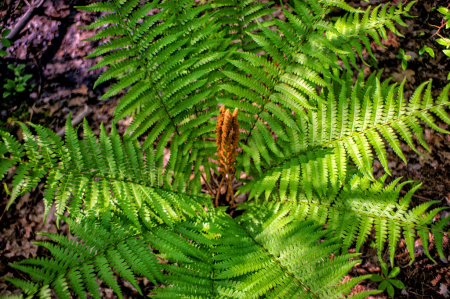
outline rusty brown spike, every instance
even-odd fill
[[[225,112],[225,114],[224,121],[222,129],[222,142],[221,147],[222,151],[221,153],[225,158],[225,151],[228,151],[229,149],[228,147],[230,143],[230,136],[232,125],[232,115],[228,109]]]
[[[222,180],[216,193],[215,204],[216,208],[218,205],[218,201],[220,194],[220,190],[224,181],[227,180],[227,193],[226,200],[232,205],[234,205],[234,198],[232,184],[234,178],[235,164],[239,139],[240,136],[238,120],[238,111],[237,107],[232,114],[229,109],[227,109],[223,106],[219,109],[219,114],[217,119],[216,130],[217,137],[216,144],[218,145],[217,152],[219,163],[219,171],[222,175]]]
[[[238,115],[238,110],[236,107],[235,109],[232,116],[233,116],[233,125],[232,123],[233,131],[233,147],[234,151],[236,151],[239,140],[240,134],[239,130]]]
[[[216,143],[218,146],[218,151],[221,151],[220,144],[221,146],[222,134],[222,127],[224,119],[225,110],[225,106],[222,106],[219,111],[219,114],[217,120],[216,126],[216,130],[217,138]]]

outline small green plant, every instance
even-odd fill
[[[430,56],[434,58],[435,55],[433,50],[429,47],[426,45],[424,45],[419,51],[419,55],[423,57],[425,52],[429,54]]]
[[[394,287],[395,287],[399,289],[403,289],[405,288],[404,284],[400,281],[396,279],[394,279],[400,272],[400,268],[398,267],[393,268],[389,273],[388,270],[388,266],[385,262],[381,262],[381,266],[383,274],[384,277],[381,276],[377,274],[373,274],[371,278],[372,281],[377,282],[381,282],[377,288],[381,291],[387,290],[388,294],[393,298],[395,293]]]
[[[437,39],[436,42],[446,47],[446,50],[443,50],[444,54],[450,57],[450,38],[446,38],[439,34],[439,32],[444,26],[446,29],[450,28],[450,24],[449,24],[448,20],[450,20],[450,11],[448,8],[442,7],[438,7],[438,11],[444,15],[441,26],[432,26],[438,28],[437,32],[434,34],[437,35],[442,38]]]
[[[433,36],[438,35],[440,38],[435,41],[444,47],[445,45],[446,49],[442,52],[446,55],[450,57],[450,38],[446,38],[439,34],[440,30],[444,27],[448,29],[450,25],[447,20],[450,20],[450,12],[448,8],[442,7],[438,7],[438,11],[444,15],[444,18],[443,18],[440,26],[433,25],[431,26],[435,27],[439,29],[433,35]],[[447,80],[450,80],[450,72],[447,77]]]
[[[403,71],[404,69],[405,71],[407,67],[407,63],[411,58],[411,56],[410,55],[406,55],[404,50],[402,49],[400,49],[400,54],[396,55],[397,58],[402,59],[402,63],[401,63]]]
[[[0,43],[6,48],[11,46],[11,41],[5,37],[12,31],[9,29],[4,29],[1,34]],[[0,57],[7,56],[8,54],[5,50],[1,49],[0,50]],[[1,27],[0,25],[0,32],[3,28],[2,25]]]
[[[448,24],[448,20],[450,20],[450,10],[447,8],[443,7],[439,7],[438,10],[440,13],[444,14],[444,17],[443,22],[445,22],[446,23],[442,23],[445,25],[446,29],[450,28],[450,24]]]
[[[24,75],[24,71],[25,65],[23,64],[17,65],[19,66],[14,66],[13,64],[9,64],[7,67],[13,71],[14,71],[15,76],[14,80],[10,79],[6,79],[7,84],[4,84],[4,88],[7,90],[3,93],[3,98],[6,98],[10,96],[10,95],[14,96],[18,93],[20,93],[26,90],[27,86],[27,82],[32,76],[33,75],[29,74]],[[33,83],[28,90],[30,91],[33,89],[35,85]]]
[[[448,38],[439,38],[441,39],[437,39],[436,42],[446,47],[445,51],[444,49],[443,52],[444,54],[450,57],[450,39]]]

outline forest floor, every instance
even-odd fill
[[[29,121],[47,126],[58,133],[63,127],[70,112],[73,118],[84,114],[95,133],[99,133],[100,123],[104,123],[108,130],[111,125],[114,109],[122,94],[104,101],[99,100],[111,83],[104,83],[93,90],[93,84],[102,70],[88,71],[98,60],[85,58],[99,43],[80,41],[93,35],[93,30],[83,30],[77,27],[90,24],[98,15],[79,11],[73,7],[93,2],[88,0],[45,0],[12,47],[8,48],[9,56],[0,60],[0,83],[14,75],[5,66],[9,64],[26,64],[25,73],[34,75],[29,82],[36,85],[33,90],[0,102],[0,124],[9,128],[14,120]],[[410,14],[417,17],[405,20],[409,27],[396,26],[405,38],[397,37],[389,32],[387,41],[383,41],[385,49],[372,42],[372,49],[378,61],[377,65],[365,70],[365,75],[383,69],[382,79],[393,77],[395,82],[401,82],[406,77],[406,95],[410,96],[420,83],[433,78],[433,97],[437,96],[448,82],[446,77],[450,72],[450,59],[442,53],[443,47],[437,44],[433,35],[437,29],[430,25],[441,25],[442,17],[434,8],[449,5],[449,0],[421,0],[413,6]],[[50,215],[43,224],[43,218],[42,183],[32,192],[17,199],[8,211],[4,211],[9,198],[4,189],[0,186],[0,282],[0,295],[19,292],[3,277],[20,277],[20,273],[8,265],[26,258],[49,255],[46,250],[31,243],[43,239],[37,232],[57,233],[56,218]],[[407,165],[389,149],[388,154],[392,176],[388,178],[388,182],[398,178],[422,181],[422,187],[413,195],[412,206],[431,201],[439,201],[433,207],[450,207],[450,135],[444,135],[426,127],[425,138],[431,149],[429,153],[415,140],[420,156],[403,144]],[[450,294],[450,265],[450,239],[445,235],[444,248],[447,259],[439,259],[433,241],[429,246],[430,252],[436,260],[436,265],[426,257],[420,241],[415,242],[415,262],[410,265],[410,258],[405,243],[402,239],[396,253],[396,265],[402,269],[397,278],[405,284],[406,290],[396,290],[396,298],[448,298]],[[362,248],[362,262],[351,270],[350,275],[381,273],[380,264],[373,248],[366,246]],[[26,9],[23,4],[8,12],[6,3],[16,4],[14,0],[4,0],[0,10],[3,25],[11,28]],[[348,3],[355,7],[364,7],[397,1],[371,0],[367,2],[355,0]],[[139,298],[137,291],[130,283],[122,280],[125,298]],[[400,59],[395,57],[401,48],[412,57],[406,70],[402,70]],[[354,292],[378,288],[378,283],[365,280],[355,287]],[[139,280],[141,289],[148,294],[154,286],[145,278]],[[425,45],[434,50],[435,57],[431,58],[428,54],[418,55],[418,51]],[[111,289],[101,285],[102,298],[116,298]],[[131,118],[117,122],[118,133],[123,133]],[[379,177],[385,173],[379,162],[375,161],[375,175]],[[68,234],[68,225],[62,224],[59,233]],[[440,34],[450,37],[450,30],[443,29]],[[11,184],[12,172],[5,179],[6,184]],[[440,123],[441,128],[450,129],[448,125]],[[406,193],[411,187],[407,185],[402,192]],[[385,295],[372,298],[389,298]],[[17,137],[22,135],[16,130]]]

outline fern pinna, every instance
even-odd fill
[[[141,293],[135,276],[144,276],[160,287],[151,293],[152,298],[341,298],[367,275],[341,283],[359,255],[346,253],[354,245],[357,253],[374,230],[374,243],[380,259],[383,249],[388,248],[392,267],[397,243],[403,234],[412,262],[416,235],[420,235],[426,255],[432,260],[427,245],[432,232],[439,256],[444,257],[442,242],[449,217],[433,221],[443,208],[432,208],[433,201],[410,208],[411,197],[420,184],[397,180],[385,185],[387,175],[376,180],[372,174],[373,160],[378,159],[388,175],[387,145],[407,163],[401,149],[401,139],[414,149],[414,137],[427,149],[421,122],[440,132],[446,133],[435,120],[450,124],[448,112],[450,84],[444,88],[437,99],[432,98],[431,81],[420,85],[409,100],[404,97],[405,80],[400,84],[381,80],[381,71],[365,78],[357,63],[364,60],[363,50],[373,56],[369,42],[387,38],[386,29],[398,34],[394,23],[405,25],[402,20],[414,3],[380,6],[364,11],[354,9],[341,0],[294,1],[281,7],[287,21],[270,17],[277,7],[273,2],[247,1],[165,1],[111,0],[79,8],[90,12],[106,12],[86,29],[101,28],[90,40],[109,39],[87,57],[103,56],[94,68],[109,67],[96,81],[96,86],[111,79],[116,81],[102,98],[110,97],[125,89],[126,93],[116,108],[114,123],[125,117],[134,118],[124,135],[120,137],[113,123],[109,134],[102,124],[99,136],[93,134],[86,120],[80,132],[67,120],[64,140],[48,129],[38,125],[18,123],[23,131],[23,143],[5,131],[0,131],[0,178],[15,166],[9,207],[21,196],[45,181],[44,201],[46,217],[54,203],[57,217],[68,223],[77,241],[55,234],[44,234],[55,242],[38,242],[50,251],[53,258],[28,259],[11,265],[29,275],[30,280],[7,279],[30,297],[50,298],[52,289],[58,297],[100,298],[98,278],[123,297],[115,275],[128,281]],[[245,213],[232,219],[217,202],[220,189],[213,191],[208,182],[219,177],[228,191],[228,201],[234,205],[232,177],[243,182],[237,193],[249,193],[249,200],[237,206]],[[346,11],[345,15],[331,19],[326,16],[333,10]],[[400,197],[402,186],[412,183],[411,191]],[[363,298],[377,291],[355,294],[350,298]],[[165,148],[170,150],[169,162],[163,162]],[[202,193],[202,179],[209,189],[209,194]],[[160,263],[158,257],[169,263]]]

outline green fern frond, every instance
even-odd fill
[[[416,136],[423,147],[429,149],[424,139],[420,121],[423,121],[431,127],[438,127],[434,119],[448,122],[448,115],[442,108],[449,105],[448,96],[450,85],[445,86],[437,101],[431,97],[431,81],[420,85],[408,103],[403,97],[404,81],[398,88],[396,84],[385,86],[386,92],[383,96],[381,84],[376,77],[374,81],[369,78],[365,83],[358,80],[354,86],[348,78],[346,83],[353,85],[351,90],[347,90],[346,85],[333,82],[330,89],[323,87],[323,95],[328,97],[327,105],[319,105],[318,111],[309,111],[307,115],[303,113],[292,119],[297,121],[299,132],[292,135],[288,144],[281,138],[264,143],[254,149],[266,154],[265,173],[241,188],[240,194],[252,189],[251,198],[265,192],[266,196],[278,185],[272,184],[262,184],[263,188],[258,191],[252,187],[260,184],[267,176],[276,177],[283,181],[289,180],[288,174],[284,169],[293,163],[299,165],[299,176],[304,178],[302,191],[290,189],[290,193],[294,195],[304,191],[309,199],[313,195],[312,190],[318,195],[322,196],[328,185],[337,190],[345,180],[349,156],[356,165],[359,171],[372,180],[373,149],[385,170],[389,173],[386,151],[386,146],[390,146],[399,157],[406,161],[400,147],[399,136],[417,153],[412,137]],[[289,148],[292,143],[304,144],[300,149],[285,155],[273,150],[269,144],[275,144],[282,148]],[[245,171],[241,166],[240,170],[252,175],[260,172],[255,160]],[[283,184],[280,194],[287,196],[287,185]],[[319,152],[324,150],[333,152],[324,154]],[[439,132],[450,133],[439,127]],[[259,143],[249,143],[251,148]],[[364,98],[358,98],[357,94],[363,94]],[[339,99],[333,94],[339,92]],[[252,139],[259,135],[252,133]],[[422,92],[427,85],[426,93]]]
[[[10,265],[28,274],[36,280],[36,285],[20,280],[14,280],[15,284],[28,294],[36,294],[40,288],[51,283],[52,288],[59,298],[71,298],[68,289],[70,288],[76,294],[82,298],[86,297],[84,288],[95,298],[101,298],[98,287],[96,275],[115,291],[118,296],[122,299],[122,294],[116,280],[113,270],[120,276],[128,280],[137,290],[141,292],[134,275],[142,275],[154,282],[164,280],[155,255],[150,252],[147,244],[136,239],[139,235],[138,231],[122,222],[112,221],[109,228],[103,226],[92,219],[86,218],[80,223],[64,218],[69,224],[79,241],[74,241],[59,235],[45,233],[44,235],[58,242],[58,246],[48,242],[38,242],[37,245],[46,247],[53,255],[53,259],[29,259]],[[107,212],[112,214],[114,219],[114,214],[111,210]]]
[[[159,139],[157,159],[161,156],[162,150],[174,134],[182,136],[181,141],[190,138],[191,142],[180,142],[179,146],[185,160],[191,160],[186,154],[192,144],[205,145],[213,132],[214,125],[201,127],[216,116],[218,102],[242,109],[239,118],[245,131],[241,135],[244,144],[264,157],[262,167],[267,168],[276,161],[290,156],[280,152],[283,144],[268,137],[272,132],[287,142],[284,127],[299,130],[297,117],[291,115],[292,110],[299,116],[305,108],[316,111],[318,107],[329,102],[327,91],[319,92],[320,88],[329,88],[330,82],[325,77],[332,78],[335,86],[340,80],[336,70],[341,68],[338,64],[338,58],[353,51],[353,46],[360,54],[359,38],[367,43],[371,30],[378,30],[390,22],[398,20],[409,8],[382,9],[379,14],[381,19],[377,22],[379,8],[374,9],[370,19],[368,9],[360,22],[357,16],[361,11],[354,11],[342,1],[326,1],[322,3],[294,1],[292,14],[283,7],[289,22],[274,21],[259,22],[259,18],[272,12],[271,3],[248,1],[221,1],[204,5],[192,5],[187,2],[163,2],[154,1],[143,5],[130,1],[119,2],[114,0],[114,13],[99,19],[89,28],[108,23],[128,30],[124,36],[117,31],[110,43],[100,46],[93,55],[112,50],[97,66],[109,65],[109,69],[101,75],[96,85],[111,79],[118,79],[117,83],[109,89],[104,98],[114,95],[123,89],[130,88],[117,107],[115,113],[115,121],[136,114],[126,132],[132,140],[149,132],[143,147],[147,148]],[[378,133],[370,133],[341,143],[342,151],[349,153],[363,172],[370,177],[369,165],[373,157],[360,150],[373,146],[386,167],[385,154]],[[349,11],[349,16],[334,22],[326,22],[322,19],[332,5]],[[106,27],[106,35],[112,34],[116,27]],[[340,109],[346,114],[345,101],[341,101]],[[181,157],[172,156],[171,166]],[[345,172],[345,165],[338,168],[342,176]],[[267,28],[274,24],[279,28],[274,31]],[[259,123],[260,118],[268,124],[267,128]],[[196,158],[206,162],[207,157],[202,155]],[[421,131],[415,126],[414,131],[419,136]],[[151,9],[155,12],[149,15],[144,12]],[[392,146],[397,147],[398,143],[393,139]],[[129,43],[126,49],[119,46]],[[191,120],[190,125],[186,125],[187,118]],[[410,139],[407,133],[404,138]]]
[[[424,245],[428,243],[429,233],[434,233],[437,239],[441,239],[444,232],[444,227],[447,226],[448,218],[444,219],[436,225],[430,226],[435,216],[445,208],[429,208],[438,201],[433,201],[421,204],[413,209],[409,209],[409,204],[414,193],[420,186],[420,184],[415,185],[407,194],[400,199],[400,192],[403,186],[412,182],[408,181],[398,184],[401,177],[388,185],[384,186],[386,175],[379,180],[372,182],[367,178],[356,175],[343,185],[342,189],[337,191],[332,189],[325,190],[326,194],[307,199],[304,192],[297,194],[297,197],[288,199],[282,197],[283,205],[290,206],[295,212],[294,220],[311,220],[324,225],[332,231],[331,235],[342,239],[344,253],[356,242],[357,253],[374,227],[376,233],[375,243],[378,254],[380,258],[387,242],[389,248],[391,264],[394,264],[395,249],[400,238],[402,230],[412,262],[414,261],[414,242],[418,231]],[[262,202],[258,200],[244,204],[241,208],[246,209],[249,216],[273,210],[275,197],[268,201]],[[427,249],[426,255],[433,260]],[[442,252],[442,247],[438,250]]]
[[[23,296],[23,294],[20,294],[18,295],[0,295],[0,299],[21,299],[25,298]]]
[[[83,203],[86,210],[95,209],[104,210],[112,205],[122,210],[130,220],[139,226],[137,211],[141,208],[152,209],[156,211],[157,218],[171,226],[174,221],[178,221],[181,211],[195,214],[197,209],[201,209],[200,202],[192,202],[182,205],[176,197],[171,196],[164,200],[163,191],[153,190],[151,182],[156,183],[153,171],[147,171],[147,169],[155,169],[163,158],[161,153],[165,146],[158,145],[156,153],[146,151],[150,157],[145,161],[140,145],[130,140],[123,142],[114,127],[109,137],[102,124],[99,141],[93,134],[85,120],[84,127],[84,140],[79,140],[69,117],[66,123],[66,133],[65,144],[60,143],[55,134],[49,132],[41,126],[33,125],[37,133],[36,137],[24,124],[21,124],[24,134],[24,147],[27,152],[27,160],[16,158],[22,155],[22,148],[17,142],[14,137],[6,133],[2,133],[3,144],[7,152],[3,152],[2,164],[6,171],[15,164],[18,164],[12,184],[13,188],[8,208],[17,197],[28,192],[33,188],[48,174],[44,189],[45,217],[55,201],[58,215],[62,215],[67,209],[73,217],[79,215]],[[179,157],[189,157],[189,152]],[[190,174],[191,167],[184,170]],[[160,187],[154,183],[153,187]],[[16,146],[7,146],[12,143]]]
[[[241,73],[228,71],[222,72],[236,83],[227,83],[222,87],[228,92],[234,93],[235,104],[227,101],[231,106],[243,108],[240,99],[244,98],[249,99],[258,105],[260,109],[247,134],[243,134],[246,143],[249,144],[249,136],[253,137],[253,133],[256,128],[256,121],[272,102],[276,103],[283,109],[301,114],[303,107],[311,111],[316,110],[320,104],[326,104],[330,95],[326,81],[321,79],[321,76],[332,77],[334,87],[339,86],[336,70],[341,68],[337,65],[337,59],[334,52],[345,54],[337,49],[342,46],[345,51],[345,42],[354,43],[348,36],[344,37],[331,29],[334,35],[338,34],[341,41],[346,41],[338,44],[323,37],[323,33],[329,32],[325,29],[322,34],[318,28],[303,28],[299,25],[300,19],[293,14],[287,13],[288,18],[292,23],[277,22],[280,28],[279,32],[269,30],[261,27],[262,35],[249,34],[263,49],[274,63],[274,65],[267,60],[255,59],[245,53],[242,61],[230,61]],[[360,169],[370,176],[370,171],[365,171],[373,158],[369,155],[360,156],[368,151],[361,151],[367,149],[370,143],[365,139],[370,138],[371,144],[378,150],[377,154],[383,156],[384,152],[380,146],[380,138],[372,134],[367,134],[371,136],[362,136],[342,143],[347,151],[357,163]],[[318,16],[314,16],[311,11],[321,11],[318,7],[312,8],[305,3],[297,1],[293,8],[295,13],[304,18],[304,23],[313,24]],[[345,134],[347,119],[342,117],[348,114],[345,100],[341,100],[338,106],[338,117],[341,123],[340,134]],[[365,20],[364,26],[359,26],[358,33],[355,38],[359,38],[358,34],[364,35],[375,26],[372,22],[369,26]],[[401,14],[400,9],[395,13],[392,9],[389,15],[379,23],[381,27],[391,19]],[[289,44],[286,36],[293,36],[287,31],[294,32],[300,27],[297,37],[298,41],[294,44]],[[352,91],[347,89],[340,97],[347,97]],[[303,73],[298,70],[298,62],[302,64]],[[322,92],[317,92],[318,84],[323,87]],[[290,118],[283,117],[279,119],[285,123]],[[354,98],[359,98],[359,91],[356,91]],[[329,52],[323,52],[323,48],[333,50]],[[373,115],[381,115],[377,109]],[[382,10],[381,14],[386,15],[386,11]],[[346,82],[344,86],[350,82],[348,77]],[[377,117],[372,121],[377,122],[379,118]],[[331,75],[330,68],[335,69]],[[415,129],[416,133],[420,134],[419,130]],[[277,142],[273,140],[268,144]],[[251,77],[245,75],[251,73]],[[279,117],[275,113],[274,118]],[[348,64],[347,69],[351,69]],[[376,10],[373,15],[377,14]]]
[[[62,218],[68,223],[78,241],[59,235],[47,233],[43,234],[58,243],[42,242],[36,243],[49,249],[53,257],[49,259],[45,258],[29,259],[10,265],[32,276],[34,283],[13,279],[15,284],[29,294],[40,292],[49,292],[49,284],[60,298],[70,297],[69,289],[82,298],[86,298],[86,290],[95,298],[99,297],[97,278],[102,279],[120,298],[122,294],[115,277],[119,275],[129,281],[140,292],[135,275],[145,276],[155,283],[160,282],[171,286],[155,290],[154,298],[179,297],[196,295],[206,298],[216,295],[234,298],[248,298],[260,295],[272,296],[295,293],[306,298],[335,298],[348,293],[357,282],[368,277],[360,277],[342,284],[338,283],[357,261],[348,261],[358,254],[352,254],[331,258],[331,254],[337,252],[341,245],[335,238],[319,243],[326,233],[311,221],[298,221],[288,215],[290,207],[285,206],[277,211],[261,214],[258,220],[244,217],[233,220],[221,211],[208,212],[170,228],[163,225],[145,225],[145,231],[141,231],[120,212],[107,210],[98,217],[85,215],[75,221],[69,218]],[[155,255],[149,250],[151,246],[161,251],[160,256],[169,260],[170,264],[158,263]],[[268,284],[264,283],[269,277],[272,282]],[[105,216],[109,222],[102,223]],[[189,237],[193,243],[183,239]],[[272,281],[275,273],[278,278]],[[162,275],[164,269],[168,275]]]
[[[85,11],[106,13],[84,29],[98,29],[97,34],[86,41],[106,40],[87,57],[103,56],[94,69],[107,67],[93,87],[112,80],[113,84],[102,98],[124,94],[116,108],[110,134],[102,123],[97,137],[84,120],[81,140],[68,117],[66,124],[64,140],[43,126],[19,124],[23,137],[21,143],[7,131],[0,130],[0,178],[13,172],[11,197],[8,206],[43,181],[44,220],[55,203],[57,217],[67,222],[77,240],[54,234],[43,233],[52,240],[35,243],[48,249],[52,256],[25,260],[10,265],[30,276],[31,281],[8,279],[28,296],[71,298],[101,297],[97,280],[102,280],[122,299],[117,275],[126,280],[143,296],[136,276],[147,277],[157,288],[151,296],[155,298],[343,298],[359,282],[370,277],[362,276],[341,283],[359,254],[348,254],[347,249],[354,245],[358,252],[372,231],[378,256],[387,248],[393,266],[396,246],[402,236],[413,262],[415,238],[420,235],[426,255],[433,261],[428,248],[430,232],[434,234],[438,253],[442,258],[443,234],[448,225],[449,217],[434,222],[443,208],[432,208],[433,201],[410,208],[411,197],[420,184],[414,184],[404,197],[400,197],[401,188],[410,182],[384,184],[386,176],[376,181],[373,174],[373,161],[377,158],[389,175],[387,145],[406,163],[400,139],[420,154],[415,142],[428,150],[421,122],[437,131],[448,134],[436,121],[450,124],[448,112],[450,85],[446,86],[437,99],[432,98],[431,81],[421,84],[409,99],[404,98],[404,83],[381,82],[381,73],[374,73],[365,79],[362,69],[353,83],[353,71],[364,58],[365,48],[371,56],[371,39],[381,46],[389,31],[400,36],[394,24],[406,25],[403,21],[413,3],[380,6],[364,11],[354,9],[342,0],[292,0],[291,6],[281,5],[287,21],[271,18],[276,2],[222,0],[209,2],[188,0],[168,1],[111,0],[82,7]],[[224,212],[227,207],[215,207],[202,191],[202,180],[207,184],[219,176],[216,136],[217,120],[221,106],[237,108],[240,132],[234,176],[243,184],[238,193],[248,193],[249,201],[238,206],[245,213],[233,219]],[[128,116],[132,120],[122,137],[113,124]],[[334,9],[347,11],[344,16],[330,19],[324,17]],[[363,298],[379,291],[367,291],[348,298]]]
[[[147,147],[158,138],[169,138],[170,132],[163,129],[168,121],[177,134],[181,133],[182,122],[191,115],[179,115],[178,101],[182,103],[183,111],[201,111],[208,107],[202,108],[202,102],[206,99],[196,95],[197,91],[211,100],[216,94],[206,94],[208,86],[220,80],[222,76],[209,76],[211,72],[221,67],[226,63],[225,59],[228,54],[226,45],[230,45],[231,39],[226,40],[225,31],[218,22],[221,18],[220,11],[212,11],[210,5],[192,5],[188,2],[164,2],[154,1],[144,4],[133,1],[122,1],[112,0],[109,5],[114,6],[113,14],[101,18],[86,28],[92,28],[112,24],[97,35],[95,39],[105,36],[117,36],[95,50],[90,57],[109,53],[94,68],[108,65],[109,69],[96,81],[95,86],[111,79],[115,79],[119,81],[109,89],[103,98],[113,96],[120,91],[129,87],[129,91],[116,108],[115,121],[139,111],[144,115],[146,110],[159,111],[150,117],[137,117],[127,131],[133,139],[152,129],[151,137],[143,147]],[[147,14],[151,10],[157,11],[153,14]]]
[[[226,298],[257,298],[263,296],[270,298],[288,297],[313,298],[337,298],[350,291],[359,280],[353,280],[341,285],[339,283],[347,269],[353,265],[356,261],[347,261],[356,254],[348,255],[337,258],[330,258],[330,254],[341,246],[334,240],[316,243],[325,235],[319,226],[310,221],[296,221],[289,215],[289,208],[282,208],[277,212],[259,215],[258,220],[244,217],[235,221],[228,217],[219,217],[215,218],[214,232],[224,231],[216,241],[216,246],[209,248],[210,257],[190,264],[168,265],[164,267],[170,273],[168,282],[171,286],[157,289],[154,298],[180,298],[192,296],[197,296],[201,298],[209,298],[215,295]],[[360,281],[367,277],[359,277]],[[233,234],[226,233],[233,230]]]
[[[97,2],[99,3],[94,3],[87,6],[77,6],[74,8],[90,12],[116,12],[116,8],[112,2]]]

